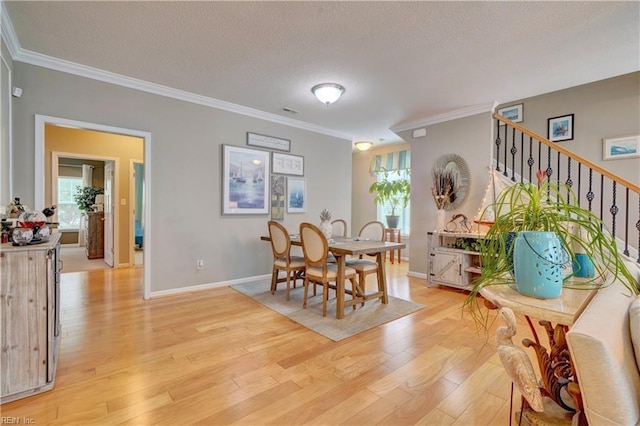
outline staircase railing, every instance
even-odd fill
[[[640,186],[563,147],[498,114],[494,114],[496,128],[495,155],[494,159],[496,170],[513,181],[534,181],[536,170],[544,170],[550,182],[555,180],[557,184],[565,184],[576,193],[579,205],[591,211],[603,221],[619,242],[619,248],[624,255],[640,262]]]

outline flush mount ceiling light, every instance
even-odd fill
[[[372,144],[371,142],[365,141],[360,141],[355,143],[356,148],[361,151],[365,151],[371,148]]]
[[[315,86],[311,90],[318,100],[328,106],[333,103],[337,101],[345,91],[344,87],[338,84],[332,83],[323,83]]]

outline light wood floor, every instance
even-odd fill
[[[142,297],[142,268],[112,269],[62,274],[62,336],[55,390],[0,406],[2,418],[13,416],[39,424],[125,424],[140,425],[155,424],[334,425],[345,424],[508,425],[510,382],[497,358],[493,336],[478,332],[469,315],[460,316],[465,293],[443,288],[426,288],[424,280],[406,277],[406,264],[388,266],[390,294],[424,304],[426,309],[337,343],[323,337],[274,312],[228,287],[144,301]],[[525,327],[518,327],[526,332],[513,339],[518,342],[527,335]]]

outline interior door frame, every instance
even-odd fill
[[[135,246],[135,215],[134,210],[136,207],[135,201],[136,197],[135,183],[135,164],[142,164],[143,168],[143,180],[145,187],[145,194],[146,192],[146,182],[144,182],[144,160],[130,159],[129,172],[130,178],[129,197],[130,201],[129,206],[130,207],[129,212],[130,221],[129,226],[130,226],[129,239],[130,254],[129,261],[132,266],[135,266],[135,251],[130,248]],[[144,254],[145,231],[142,227],[143,241],[142,249]],[[146,208],[143,208],[143,216],[145,213]]]
[[[59,174],[58,175],[59,157],[66,158],[82,159],[109,162],[113,163],[114,171],[114,185],[113,199],[117,200],[119,195],[118,190],[119,181],[118,177],[119,163],[119,158],[104,156],[87,154],[52,151],[51,172],[52,181],[51,182],[51,198],[53,203],[57,201],[58,191],[57,181]],[[118,233],[115,232],[115,229],[119,229],[119,216],[116,211],[114,215],[113,226],[114,230],[112,239],[114,247],[113,248],[113,253],[114,259],[119,258],[119,238]]]
[[[145,188],[144,201],[146,208],[144,212],[144,218],[146,226],[152,226],[151,213],[151,170],[151,132],[123,128],[57,117],[35,114],[34,161],[34,209],[39,210],[44,209],[45,169],[45,125],[48,124],[124,135],[143,138],[144,174]],[[151,237],[152,233],[148,232],[145,240],[146,248],[143,253],[144,259],[143,288],[144,286],[143,299],[150,299],[151,294],[150,287],[151,278],[150,261],[152,252]]]

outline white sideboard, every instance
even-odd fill
[[[479,234],[467,233],[435,232],[428,233],[428,286],[442,285],[469,290],[473,279],[480,275],[480,255],[477,250],[477,243],[483,236]]]

